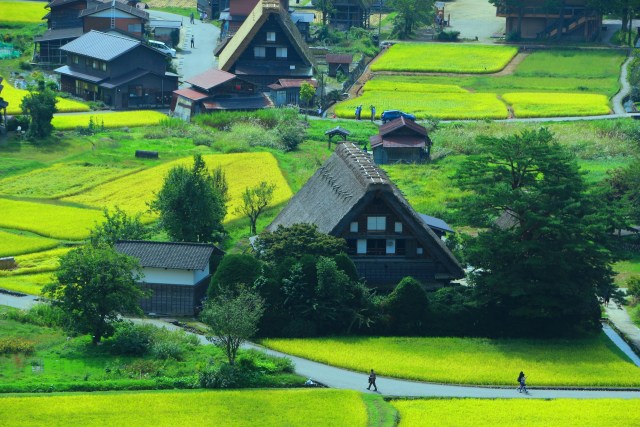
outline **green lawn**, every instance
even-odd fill
[[[440,427],[517,426],[540,427],[556,426],[571,427],[603,427],[632,426],[640,424],[640,403],[635,399],[624,400],[620,399],[558,399],[554,400],[486,399],[421,399],[417,400],[395,400],[390,403],[400,412],[400,427]]]
[[[222,425],[231,427],[274,426],[324,426],[367,427],[367,412],[359,393],[351,391],[323,390],[254,390],[250,391],[228,391],[164,392],[83,394],[40,396],[14,396],[0,397],[0,418],[5,426],[59,426],[80,425],[88,427],[95,426],[141,426],[159,427]]]
[[[363,372],[375,367],[379,375],[441,383],[495,385],[516,385],[517,373],[523,370],[527,373],[530,386],[609,386],[640,387],[640,371],[603,334],[593,339],[571,340],[540,340],[461,338],[420,338],[366,337],[312,339],[266,339],[261,342],[269,348],[333,365]]]

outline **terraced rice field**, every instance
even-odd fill
[[[350,391],[324,390],[248,390],[244,391],[207,391],[88,394],[25,396],[0,396],[0,417],[5,427],[18,426],[22,427],[42,425],[66,427],[70,425],[95,426],[122,426],[126,425],[142,427],[221,425],[233,427],[274,426],[367,427],[367,413],[365,405],[359,393]]]
[[[512,107],[516,117],[524,118],[535,117],[553,117],[572,116],[605,115],[610,113],[609,101],[605,95],[589,94],[561,93],[529,93],[522,92],[518,93],[505,93],[501,97]]]
[[[0,276],[0,289],[4,289],[31,295],[39,295],[43,286],[51,282],[55,279],[51,273],[40,273],[36,274],[29,274],[9,276]]]
[[[159,124],[161,120],[166,119],[166,115],[157,111],[147,110],[136,110],[138,111],[114,112],[94,112],[85,114],[73,115],[55,116],[52,122],[55,129],[62,130],[71,130],[80,127],[87,127],[92,118],[97,125],[102,125],[106,128],[111,128],[130,127],[155,125]]]
[[[432,338],[366,337],[302,339],[266,339],[261,342],[269,348],[364,373],[374,366],[378,375],[442,383],[490,385],[516,385],[517,373],[524,369],[528,376],[530,386],[611,386],[640,387],[640,370],[617,349],[606,336],[602,335],[592,339],[570,340],[536,340],[514,339],[508,340],[473,338]]]
[[[23,113],[20,107],[22,100],[29,92],[26,90],[16,88],[10,85],[5,78],[2,83],[4,87],[1,93],[3,99],[9,103],[7,110],[7,115],[18,115]],[[72,100],[58,97],[58,101],[56,105],[58,112],[83,112],[91,110],[86,104]],[[0,8],[1,8],[4,3],[0,1]],[[2,10],[0,9],[0,17],[2,16]],[[42,14],[43,16],[45,12],[43,8]],[[0,18],[0,21],[4,19],[5,18]]]
[[[27,235],[23,233],[12,233],[0,230],[0,257],[20,255],[22,254],[46,250],[57,246],[59,243],[55,240],[33,235]]]
[[[225,220],[229,221],[238,218],[234,208],[241,203],[241,194],[247,186],[253,186],[263,180],[276,185],[273,201],[273,206],[286,201],[293,195],[278,166],[276,159],[269,153],[240,153],[223,155],[209,155],[203,156],[209,168],[221,166],[226,174],[229,185],[229,194],[231,199],[227,206],[228,213]],[[165,176],[172,167],[180,164],[188,166],[192,165],[192,158],[186,158],[168,163],[121,178],[93,188],[85,192],[62,199],[69,202],[78,203],[99,208],[118,206],[130,212],[146,212],[155,192],[160,190]]]
[[[31,1],[27,2],[7,1],[0,1],[0,21],[15,23],[37,23],[42,22],[42,18],[48,12],[45,8],[47,2],[39,2]]]
[[[59,258],[71,250],[71,247],[62,247],[64,248],[59,248],[32,253],[28,253],[14,257],[18,267],[12,270],[0,270],[0,278],[4,277],[31,274],[35,274],[55,271],[59,265]]]
[[[505,67],[517,53],[517,48],[504,46],[478,45],[462,45],[426,43],[399,43],[389,48],[371,67],[371,71],[398,71],[452,73],[491,73],[499,71]]]

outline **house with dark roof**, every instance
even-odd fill
[[[328,76],[333,77],[337,76],[338,71],[340,71],[346,75],[349,73],[351,65],[353,61],[353,55],[347,54],[327,54],[325,58],[328,66]]]
[[[143,40],[145,26],[149,21],[148,13],[134,5],[137,2],[117,0],[52,0],[45,7],[50,10],[42,19],[47,19],[48,27],[47,31],[40,36],[34,38],[35,47],[33,61],[42,65],[57,65],[66,63],[66,53],[59,48],[92,30],[117,33],[136,39]]]
[[[303,83],[307,83],[316,88],[318,83],[315,79],[277,79],[279,80],[275,83],[268,85],[270,92],[270,96],[276,106],[295,105],[300,105],[300,89]]]
[[[380,126],[378,134],[370,137],[370,142],[373,153],[373,157],[376,164],[409,163],[420,163],[429,160],[430,156],[430,151],[432,143],[425,128],[411,120],[402,116]]]
[[[58,68],[54,71],[61,75],[61,90],[90,101],[101,101],[116,109],[159,107],[168,106],[171,100],[171,95],[178,85],[178,75],[167,71],[168,56],[161,52],[146,45],[140,41],[113,34],[108,34],[96,31],[91,31],[60,48],[67,54],[67,65]]]
[[[227,42],[222,50],[217,52],[219,68],[248,81],[255,83],[261,90],[281,79],[308,79],[312,77],[315,66],[315,60],[302,36],[291,19],[288,12],[279,0],[259,0],[232,38]]]
[[[280,226],[288,227],[297,223],[308,223],[317,225],[318,231],[346,239],[349,255],[355,264],[359,274],[369,285],[385,288],[393,288],[403,277],[412,276],[428,287],[438,287],[465,276],[462,267],[444,243],[426,222],[411,206],[400,191],[380,168],[376,166],[368,155],[353,143],[347,142],[338,145],[334,153],[316,172],[266,229],[273,232]]]
[[[329,15],[329,24],[337,29],[347,31],[352,27],[369,28],[370,22],[370,17],[372,0],[334,0],[331,5],[331,12]]]
[[[165,242],[137,241],[118,241],[115,245],[116,251],[138,259],[142,268],[142,287],[152,292],[150,296],[141,300],[140,304],[145,313],[151,313],[175,316],[190,316],[195,314],[203,299],[210,281],[212,260],[222,257],[224,252],[212,244]]]
[[[203,73],[190,78],[186,81],[192,87],[174,90],[171,106],[172,114],[188,122],[194,115],[219,110],[241,110],[245,111],[270,107],[274,106],[266,94],[258,90],[256,84],[243,80],[228,72],[216,69],[210,69]]]

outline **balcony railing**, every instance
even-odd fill
[[[558,17],[562,16],[558,8],[530,7],[522,7],[522,8],[510,6],[499,6],[497,9],[497,16],[531,16]],[[562,10],[563,18],[571,18],[585,16],[597,16],[597,12],[594,10],[582,7],[567,7]]]

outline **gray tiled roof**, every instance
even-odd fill
[[[139,259],[142,267],[150,267],[187,270],[202,270],[207,266],[214,251],[220,255],[224,252],[212,244],[168,242],[134,241],[118,241],[115,245],[115,249],[119,252],[130,256]]]
[[[140,45],[140,41],[134,40],[117,35],[104,33],[93,30],[75,40],[61,47],[61,50],[102,60],[109,61],[124,54]]]

